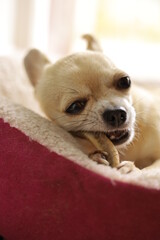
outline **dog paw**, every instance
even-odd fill
[[[120,163],[117,167],[118,171],[123,174],[127,174],[133,172],[134,170],[138,170],[134,164],[133,162],[128,161],[124,161]]]
[[[89,153],[89,158],[90,158],[94,161],[95,161],[100,164],[103,164],[109,166],[109,162],[107,161],[108,155],[108,153],[106,152],[100,151],[96,151],[94,152],[90,154]]]

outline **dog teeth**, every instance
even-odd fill
[[[110,138],[112,140],[116,139],[115,138],[115,135],[111,135]]]
[[[116,131],[111,131],[107,133],[107,135],[110,139],[111,140],[116,140],[117,138],[117,140],[125,135],[126,131],[124,130],[114,130]]]

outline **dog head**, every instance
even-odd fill
[[[45,56],[37,50],[31,50],[25,58],[24,62],[29,78],[35,86],[35,92],[38,100],[45,114],[53,121],[68,131],[76,132],[83,131],[96,133],[97,132],[104,132],[116,146],[123,146],[131,141],[134,135],[135,112],[132,104],[132,100],[130,95],[131,81],[129,76],[124,72],[120,70],[106,57],[102,53],[91,51],[87,51],[82,53],[78,53],[67,56],[53,64],[49,63]]]

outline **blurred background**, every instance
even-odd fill
[[[81,39],[81,35],[85,33],[90,33],[96,36],[100,41],[105,54],[114,61],[117,66],[125,70],[131,76],[140,81],[160,81],[160,4],[160,0],[0,0],[0,55],[13,53],[16,51],[25,51],[33,47],[40,49],[56,60],[56,59],[72,52],[84,50],[86,46],[85,42]]]

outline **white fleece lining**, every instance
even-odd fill
[[[0,117],[11,126],[17,128],[31,139],[39,143],[44,146],[52,152],[55,152],[80,165],[105,177],[110,178],[110,179],[114,186],[116,184],[115,180],[134,184],[139,185],[150,188],[160,189],[160,169],[156,168],[152,170],[146,170],[133,172],[129,174],[123,174],[119,173],[116,169],[102,165],[96,163],[91,160],[78,148],[78,144],[74,138],[68,133],[51,122],[32,111],[20,105],[16,104],[4,97],[0,97]]]

